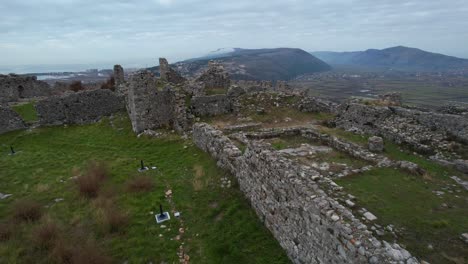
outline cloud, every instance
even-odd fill
[[[468,2],[464,0],[392,0],[315,0],[242,0],[230,1],[208,0],[25,0],[21,1],[0,1],[0,48],[1,64],[72,63],[90,63],[102,61],[117,62],[137,58],[149,59],[165,56],[172,61],[200,55],[220,47],[260,48],[265,47],[297,47],[307,50],[360,50],[370,48],[383,48],[395,45],[412,46],[432,51],[468,57],[468,46],[461,43],[468,43],[468,21],[465,17],[468,12]]]

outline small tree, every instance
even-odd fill
[[[106,82],[101,85],[101,89],[108,89],[112,91],[115,91],[115,80],[114,76],[111,76]]]
[[[72,82],[69,86],[69,89],[75,92],[77,92],[85,89],[85,87],[83,85],[81,81],[76,81]]]

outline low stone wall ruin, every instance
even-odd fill
[[[110,90],[105,90],[101,89],[97,90],[85,91],[61,96],[51,97],[37,102],[36,109],[39,119],[39,124],[44,125],[81,124],[91,123],[97,121],[104,116],[110,115],[124,109],[124,99],[118,96]]]
[[[14,74],[6,75],[0,75],[0,102],[7,102],[18,101],[19,99],[26,98],[51,95],[52,91],[51,87],[45,82],[41,81],[38,81],[36,76],[23,76]]]
[[[290,160],[278,155],[266,145],[260,142],[253,141],[249,143],[246,150],[243,154],[229,138],[219,131],[204,123],[198,123],[193,126],[193,141],[200,148],[210,154],[218,161],[218,165],[230,171],[239,181],[240,188],[251,203],[258,216],[279,242],[294,263],[419,263],[410,253],[396,244],[391,244],[377,240],[363,223],[347,208],[326,194],[315,180],[321,177],[318,172],[309,167],[299,165]]]
[[[337,127],[359,133],[378,135],[393,141],[398,144],[404,144],[408,145],[420,153],[434,153],[435,150],[440,149],[444,150],[448,147],[450,139],[455,139],[461,142],[468,143],[468,117],[460,115],[444,114],[432,112],[424,112],[416,110],[399,107],[388,107],[372,106],[355,103],[341,105],[337,111],[337,117],[334,121]]]
[[[210,96],[196,96],[191,99],[190,107],[192,112],[195,116],[213,116],[227,113],[232,112],[232,102],[230,98],[226,95],[214,95]]]
[[[26,125],[20,115],[11,109],[5,106],[0,106],[0,134],[16,130],[18,130],[26,128]]]

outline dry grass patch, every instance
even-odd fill
[[[17,201],[12,205],[13,209],[13,216],[16,220],[23,221],[35,221],[39,220],[42,215],[42,206],[37,202],[32,200],[26,199],[22,199]]]
[[[95,162],[89,162],[86,172],[82,175],[77,176],[76,181],[80,194],[88,198],[96,198],[103,184],[109,175],[107,167],[104,164]]]
[[[138,175],[129,180],[126,185],[127,185],[127,190],[131,192],[148,192],[152,190],[154,185],[153,179],[150,176],[146,175]]]
[[[12,236],[13,235],[14,225],[10,222],[3,222],[5,223],[0,223],[0,242],[9,240]]]
[[[195,191],[197,191],[202,190],[204,185],[202,179],[202,178],[205,174],[203,167],[200,165],[194,165],[193,169],[195,173],[195,176],[193,180],[193,187]]]
[[[32,231],[32,240],[38,247],[43,248],[52,248],[56,243],[56,242],[60,235],[60,231],[59,227],[57,223],[51,219],[45,216],[39,226],[35,227]]]
[[[93,205],[96,209],[96,220],[103,230],[106,232],[114,233],[123,231],[124,228],[128,226],[129,222],[129,218],[128,213],[124,212],[117,207],[113,199],[108,197],[103,197],[99,196],[93,203]]]

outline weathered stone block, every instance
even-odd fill
[[[373,136],[368,139],[368,147],[370,151],[379,153],[384,151],[384,142],[382,138],[381,137]]]

